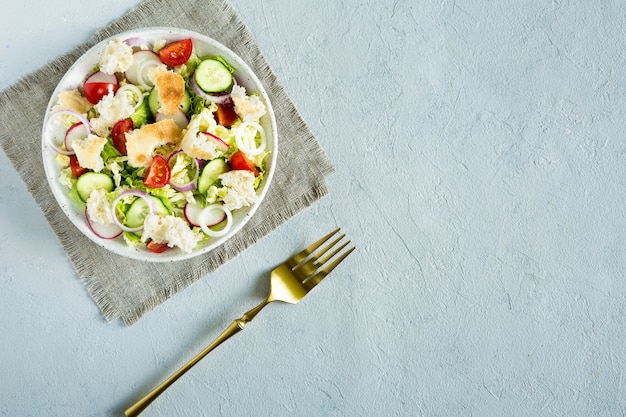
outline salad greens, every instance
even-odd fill
[[[258,121],[266,112],[266,107],[259,95],[249,94],[236,81],[236,69],[222,57],[197,57],[191,38],[172,42],[156,41],[155,47],[139,46],[130,40],[115,39],[110,41],[92,73],[86,74],[82,88],[60,94],[46,123],[62,127],[66,133],[62,142],[51,138],[47,141],[57,153],[56,160],[60,167],[58,180],[67,187],[70,199],[85,210],[88,224],[94,233],[104,239],[123,237],[128,246],[143,247],[157,253],[175,247],[190,253],[198,244],[225,233],[231,226],[232,212],[254,204],[257,200],[256,192],[267,174],[266,158],[271,151],[266,150],[266,135]],[[82,134],[75,133],[78,124],[88,127]],[[214,216],[216,204],[225,215]],[[173,99],[176,112],[166,111]],[[105,67],[114,69],[113,73],[102,72]],[[217,174],[213,171],[218,164],[223,167]]]

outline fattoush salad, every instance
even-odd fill
[[[201,242],[227,234],[233,223],[233,212],[252,205],[258,200],[257,191],[266,173],[266,157],[270,153],[265,132],[259,121],[268,109],[259,94],[247,91],[237,82],[235,70],[222,56],[197,56],[192,38],[150,43],[144,39],[111,39],[101,50],[98,63],[79,88],[60,92],[45,122],[44,133],[47,145],[56,151],[59,170],[58,181],[65,185],[72,201],[84,208],[86,221],[93,233],[103,239],[123,239],[129,246],[145,248],[158,254],[174,247],[188,254]]]

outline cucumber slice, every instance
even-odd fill
[[[218,179],[218,176],[230,170],[229,166],[224,159],[218,158],[210,161],[205,165],[198,179],[198,191],[203,194],[206,193],[210,186],[216,183]]]
[[[155,87],[153,87],[150,92],[148,98],[148,104],[152,114],[157,114],[161,107],[161,104],[158,95],[158,93]]]
[[[153,87],[150,92],[148,96],[148,104],[152,114],[155,115],[159,112],[161,108],[161,104],[156,87]],[[186,114],[187,114],[191,104],[191,99],[189,93],[185,89],[185,94],[183,100],[179,106],[180,109]]]
[[[109,192],[113,190],[114,186],[112,178],[105,174],[94,172],[87,172],[79,177],[76,183],[76,189],[81,199],[86,202],[94,189],[103,189]]]
[[[126,214],[125,225],[130,228],[135,228],[141,226],[150,211],[148,204],[143,198],[137,198],[130,206]],[[165,215],[169,215],[170,213],[163,203],[159,198],[152,197],[155,204],[157,214]]]
[[[208,58],[201,61],[198,65],[194,73],[194,78],[197,85],[204,91],[208,93],[216,93],[228,90],[233,85],[233,79],[231,71],[221,62],[215,59]]]

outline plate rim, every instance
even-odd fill
[[[41,133],[41,156],[48,185],[59,207],[70,221],[81,233],[98,246],[112,253],[126,258],[144,262],[173,262],[186,260],[206,254],[218,248],[238,234],[253,216],[264,201],[273,179],[277,165],[278,142],[277,122],[271,100],[263,82],[246,61],[227,46],[209,36],[187,29],[165,26],[156,26],[131,29],[114,34],[96,43],[81,55],[65,72],[54,89],[46,106]],[[128,39],[134,37],[144,37],[153,42],[159,40],[171,41],[188,37],[207,44],[212,48],[225,52],[228,56],[227,60],[235,59],[237,69],[244,69],[244,77],[255,85],[254,93],[261,95],[267,110],[268,123],[271,127],[272,144],[266,174],[261,189],[257,194],[257,201],[242,213],[238,213],[239,221],[228,233],[221,237],[211,241],[201,248],[196,248],[189,253],[185,253],[178,248],[173,248],[176,252],[168,251],[157,255],[145,249],[139,249],[128,245],[119,237],[111,240],[98,237],[91,231],[73,203],[66,192],[61,192],[60,188],[65,186],[58,183],[59,168],[54,169],[50,160],[56,159],[56,153],[48,144],[46,138],[46,123],[60,92],[67,90],[68,79],[78,68],[92,60],[107,43],[114,39]]]

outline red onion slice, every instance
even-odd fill
[[[143,50],[152,49],[152,43],[151,43],[145,39],[140,37],[132,37],[125,40],[124,43],[133,48],[138,48],[136,49]]]
[[[130,228],[122,224],[119,219],[116,212],[116,207],[120,200],[128,196],[135,196],[144,199],[147,203],[150,209],[150,214],[154,214],[156,212],[156,208],[155,204],[150,195],[143,191],[136,189],[131,189],[123,192],[118,195],[115,199],[112,204],[112,216],[114,221],[123,231],[130,232],[137,232],[143,230],[143,225],[134,228]]]
[[[200,165],[198,159],[194,158],[190,158],[195,165],[195,171],[194,176],[190,182],[181,184],[175,182],[170,179],[170,183],[172,187],[179,191],[183,192],[190,191],[194,190],[196,187],[200,172]],[[168,163],[171,169],[172,167],[172,162],[175,156],[183,152],[181,150],[177,150],[170,155],[168,159]]]
[[[167,159],[168,163],[170,163],[175,156],[183,152],[179,149],[172,152]]]

